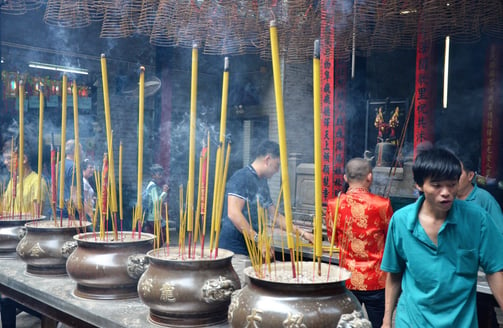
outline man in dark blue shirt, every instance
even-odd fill
[[[225,202],[219,243],[219,247],[225,249],[230,250],[237,254],[249,255],[243,233],[245,230],[250,238],[255,238],[259,229],[258,224],[258,206],[267,210],[271,222],[276,210],[275,205],[271,198],[267,180],[277,173],[280,167],[280,158],[279,147],[277,143],[270,141],[263,141],[256,149],[256,153],[254,161],[245,167],[235,172],[227,182],[226,191],[227,198]],[[312,242],[314,238],[312,234],[299,228],[294,225],[293,232],[298,232],[301,237]],[[283,215],[278,215],[277,222],[281,228],[285,229],[285,220]],[[269,250],[273,256],[273,250]],[[263,253],[268,250],[262,250]]]

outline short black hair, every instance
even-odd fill
[[[434,180],[459,180],[461,173],[461,167],[460,160],[450,151],[444,148],[432,148],[419,152],[415,160],[412,168],[413,172],[414,180],[419,186],[423,186],[425,179],[430,178]]]
[[[280,151],[278,143],[269,140],[265,140],[258,145],[255,150],[255,154],[254,158],[262,157],[268,155],[268,154],[272,156],[274,158],[276,158],[280,157]]]
[[[478,170],[478,161],[479,160],[475,159],[475,156],[467,152],[462,152],[457,155],[463,166],[463,169],[468,172],[472,171],[475,172]]]

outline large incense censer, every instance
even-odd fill
[[[23,237],[22,229],[26,223],[34,221],[42,220],[46,218],[45,216],[39,216],[37,217],[30,214],[16,214],[12,215],[0,215],[0,258],[16,258],[16,248],[19,242]]]
[[[66,274],[66,261],[69,254],[67,254],[75,248],[69,247],[67,244],[74,241],[72,236],[82,233],[91,226],[91,223],[86,221],[82,223],[76,220],[66,220],[59,221],[47,220],[39,222],[31,222],[25,224],[26,233],[23,238],[18,244],[16,250],[19,256],[27,265],[26,272],[35,275],[62,275]]]
[[[204,327],[226,322],[228,309],[232,292],[241,288],[239,278],[232,265],[233,252],[219,248],[218,258],[210,258],[207,251],[201,259],[201,253],[196,254],[193,258],[179,257],[179,248],[173,247],[169,249],[170,256],[166,248],[155,249],[146,254],[150,264],[138,282],[138,293],[140,300],[150,308],[149,321],[161,325],[171,327]]]
[[[328,272],[329,264],[322,263],[320,276],[318,276],[318,265],[311,262],[298,262],[296,278],[293,278],[291,262],[282,263],[271,264],[271,273],[259,278],[253,267],[249,267],[244,270],[247,284],[244,288],[233,293],[228,313],[228,320],[231,327],[258,327],[262,328],[289,327],[354,327],[371,328],[371,323],[365,318],[360,304],[354,295],[346,289],[345,282],[350,276],[350,272],[333,264]],[[264,274],[269,268],[259,268]],[[313,265],[315,265],[315,274],[313,274]]]
[[[141,239],[137,233],[127,232],[117,232],[116,239],[113,232],[109,232],[102,238],[96,233],[87,233],[73,236],[77,243],[76,249],[70,255],[67,260],[66,266],[68,274],[77,284],[74,292],[76,296],[88,299],[124,299],[137,297],[137,285],[141,272],[138,273],[134,266],[128,267],[129,258],[144,255],[153,248],[155,238],[154,234],[141,233]]]

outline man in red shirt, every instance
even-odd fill
[[[385,295],[384,291],[386,278],[386,273],[380,270],[381,263],[389,222],[393,213],[390,200],[374,194],[369,191],[373,179],[371,163],[362,158],[353,158],[346,164],[344,178],[349,186],[346,193],[328,201],[327,212],[330,223],[336,218],[336,225],[335,244],[340,248],[339,259],[339,265],[352,273],[351,278],[346,281],[346,286],[358,299],[365,307],[369,318],[374,328],[381,327],[384,314],[385,300]]]

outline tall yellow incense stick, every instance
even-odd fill
[[[189,140],[190,144],[189,151],[189,166],[187,190],[187,215],[188,213],[187,222],[187,230],[189,233],[189,245],[191,241],[190,235],[193,229],[193,218],[194,212],[193,208],[194,198],[195,154],[196,123],[197,113],[197,89],[198,67],[198,49],[197,44],[194,44],[192,50],[192,68],[191,91],[190,118],[190,131]],[[190,247],[189,249],[189,256],[190,254]]]
[[[23,201],[24,181],[24,82],[20,80],[19,85],[19,143],[18,176],[19,190],[18,194],[19,200],[19,213],[22,213],[24,210],[23,204],[24,200]]]
[[[123,146],[122,141],[120,141],[119,152],[119,215],[121,222],[123,218],[123,203],[122,184],[122,174],[123,154]]]
[[[84,214],[82,210],[83,209],[81,189],[82,187],[82,180],[80,162],[81,161],[80,154],[79,128],[78,115],[78,100],[77,85],[74,79],[72,90],[73,102],[74,124],[74,132],[75,136],[74,138],[75,142],[74,153],[74,158],[76,178],[76,184],[77,192],[76,190],[77,202],[77,207],[79,215],[79,220],[81,220]]]
[[[38,163],[37,172],[38,174],[37,179],[38,183],[37,198],[37,211],[38,211],[37,215],[40,215],[42,212],[43,203],[42,198],[42,169],[43,147],[43,130],[44,108],[44,101],[43,86],[40,82],[39,91],[39,128],[38,151]]]
[[[279,143],[280,149],[281,173],[283,188],[284,211],[287,236],[287,244],[291,253],[293,253],[294,243],[292,233],[293,229],[291,205],[289,180],[288,167],[288,154],[286,140],[286,134],[284,117],[283,98],[280,64],[278,40],[276,22],[271,20],[270,27],[270,33],[273,71],[277,118]],[[294,267],[292,265],[294,278],[296,276]]]
[[[103,53],[101,56],[102,81],[104,100],[104,104],[105,118],[107,138],[108,152],[109,174],[110,192],[111,190],[110,199],[110,207],[112,212],[115,213],[117,212],[117,203],[116,194],[115,179],[114,168],[113,149],[112,134],[111,121],[110,108],[109,97],[108,82],[107,71],[106,58]]]
[[[315,194],[315,220],[314,224],[315,234],[315,254],[318,260],[321,258],[322,254],[322,195],[321,156],[321,115],[320,111],[321,105],[320,74],[320,47],[319,40],[316,40],[314,44],[313,65],[313,88],[314,130],[314,166],[315,186],[314,190]]]
[[[221,176],[225,143],[226,125],[229,79],[229,58],[225,56],[224,63],[223,81],[222,90],[221,117],[220,123],[219,144],[216,154],[216,159],[214,181],[214,186],[212,210],[212,214],[210,240],[210,251],[214,250],[213,249],[214,238],[220,238],[216,233],[216,220],[221,220],[221,217],[217,216],[218,211],[216,210],[222,201],[219,198],[220,193],[219,191],[221,183]]]
[[[63,74],[61,91],[62,99],[62,111],[61,118],[62,116],[61,129],[61,147],[59,179],[60,188],[59,189],[60,196],[59,199],[60,214],[65,207],[64,201],[65,173],[65,160],[66,156],[65,152],[66,136],[66,131],[67,109],[67,76]]]
[[[144,127],[144,78],[145,68],[141,66],[140,70],[139,85],[139,112],[138,135],[138,161],[137,184],[137,201],[136,205],[138,210],[137,212],[138,216],[137,220],[141,220],[142,212],[143,214],[142,205],[142,185],[143,163],[143,149]]]

